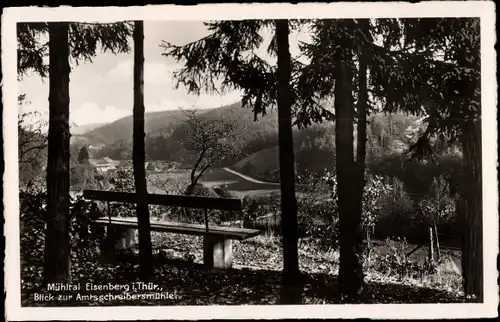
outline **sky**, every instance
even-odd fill
[[[239,101],[241,92],[231,92],[221,96],[203,94],[199,96],[188,94],[184,88],[174,89],[175,82],[172,78],[172,72],[180,68],[181,64],[172,59],[162,56],[163,50],[160,45],[164,40],[180,46],[207,36],[209,32],[201,21],[144,21],[144,39],[145,62],[144,80],[145,110],[149,112],[193,107],[200,108],[211,108],[223,106]],[[132,114],[133,104],[133,52],[126,54],[115,55],[108,53],[100,53],[94,58],[92,63],[88,62],[77,65],[73,64],[70,79],[70,122],[73,126],[86,125],[96,123],[108,123]],[[48,79],[42,80],[38,75],[29,75],[20,80],[18,89],[20,94],[25,92],[28,104],[22,108],[22,112],[37,111],[42,112],[42,118],[48,119]],[[304,37],[291,34],[290,39],[292,55],[298,52],[297,39]],[[263,32],[264,46],[271,40],[270,32]],[[259,55],[266,55],[264,50],[259,50]],[[269,56],[264,59],[273,60]]]

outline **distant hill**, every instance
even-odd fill
[[[224,118],[231,120],[236,126],[237,132],[231,140],[238,153],[236,157],[227,160],[219,166],[227,166],[246,174],[264,180],[273,180],[278,174],[278,127],[277,112],[273,110],[267,111],[267,115],[258,117],[258,121],[254,121],[254,112],[250,109],[241,107],[241,103],[236,103],[218,108],[199,110],[199,118],[207,120],[220,120]],[[385,115],[380,113],[369,116],[367,154],[367,162],[380,159],[390,155],[403,153],[425,125],[415,117],[402,114]],[[178,131],[186,117],[182,110],[170,110],[145,114],[146,138],[146,154],[149,159],[180,162],[183,166],[189,167],[194,158],[180,146],[181,137]],[[311,172],[322,173],[326,169],[332,169],[335,164],[335,126],[332,121],[321,124],[314,124],[302,130],[294,129],[294,145],[297,173]],[[129,116],[87,132],[83,137],[94,145],[105,144],[95,157],[109,157],[113,159],[131,159],[132,145],[132,117]]]
[[[242,108],[241,102],[217,108],[198,110],[198,117],[202,120],[220,120],[224,118],[235,124],[236,132],[231,141],[242,158],[260,150],[277,145],[277,115],[276,111],[270,111],[264,116],[259,116],[258,120],[254,122],[254,114],[252,110],[247,108]],[[185,165],[191,157],[179,145],[182,138],[183,129],[186,125],[185,120],[187,116],[183,110],[172,110],[145,114],[146,144],[146,154],[148,159],[180,162]],[[133,118],[129,116],[95,129],[81,136],[74,136],[72,142],[95,147],[100,147],[93,156],[97,157],[109,157],[113,159],[125,160],[131,158],[133,130]],[[232,161],[227,158],[228,165]]]
[[[84,136],[91,142],[94,144],[109,144],[118,141],[132,141],[133,131],[133,116],[127,116],[111,123],[99,127],[87,132]],[[163,131],[181,122],[184,118],[183,112],[179,110],[169,110],[167,111],[153,112],[145,114],[145,129],[146,133]]]
[[[387,115],[383,114],[376,114],[367,118],[370,122],[367,131],[367,163],[392,155],[400,155],[408,151],[411,143],[415,142],[419,135],[425,127],[421,119],[402,114]],[[330,123],[316,124],[301,130],[294,128],[294,143],[296,170],[297,174],[308,172],[320,174],[335,167],[335,127],[334,123]],[[263,180],[272,180],[277,181],[279,177],[279,155],[278,144],[255,152],[239,160],[231,168],[247,175]]]
[[[90,123],[92,124],[76,125],[71,127],[71,131],[70,129],[72,135],[82,135],[95,129],[101,127],[105,125],[107,123]]]
[[[255,131],[260,135],[272,128],[273,133],[277,128],[277,121],[275,112],[269,111],[268,115],[264,117],[259,117],[259,121],[255,122],[253,112],[249,109],[243,109],[240,103],[236,103],[218,108],[200,110],[199,115],[209,119],[218,119],[226,117],[237,122],[242,133],[249,133],[246,131]],[[119,141],[124,141],[131,142],[133,133],[133,120],[132,116],[128,116],[121,119],[86,132],[83,136],[87,139],[87,144],[110,144]],[[145,130],[148,136],[166,136],[170,135],[176,126],[186,119],[183,110],[169,110],[149,113],[145,113]]]
[[[240,103],[236,103],[231,105],[209,110],[200,110],[198,113],[199,122],[212,121],[218,122],[224,120],[234,125],[234,133],[228,139],[237,155],[230,158],[226,158],[224,166],[228,166],[233,164],[238,159],[249,155],[260,150],[277,145],[277,117],[276,112],[270,111],[265,117],[259,117],[257,121],[254,121],[254,115],[251,109],[242,108]],[[191,163],[196,162],[198,156],[190,151],[184,150],[181,143],[189,131],[188,124],[183,122],[160,128],[158,128],[155,132],[151,131],[147,134],[146,141],[146,155],[153,160],[162,160],[179,162],[185,166],[189,167]],[[118,149],[122,149],[122,144],[118,143],[113,145]],[[105,153],[116,155],[116,152],[108,149]]]

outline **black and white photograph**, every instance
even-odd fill
[[[498,302],[498,273],[497,90],[495,44],[495,4],[488,1],[430,1],[421,3],[256,4],[179,6],[56,8],[6,8],[2,18],[4,193],[6,249],[6,304],[8,320],[274,318],[437,318],[496,317]]]

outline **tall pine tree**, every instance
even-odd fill
[[[283,304],[292,304],[301,302],[300,293],[300,274],[298,264],[298,251],[297,246],[298,240],[297,217],[297,202],[295,194],[295,169],[292,126],[292,105],[291,72],[292,67],[289,49],[289,20],[276,20],[277,63],[277,92],[278,122],[279,130],[278,134],[279,144],[280,180],[281,193],[282,225],[283,247],[284,262],[283,269],[283,287],[280,299]]]
[[[361,292],[364,279],[362,261],[362,203],[365,180],[366,128],[366,118],[368,113],[367,80],[367,66],[364,52],[366,45],[370,43],[370,38],[361,31],[368,29],[367,20],[315,20],[310,25],[312,43],[302,45],[302,50],[310,62],[301,67],[296,85],[298,100],[297,106],[302,126],[310,125],[311,121],[318,122],[330,120],[335,122],[336,168],[338,186],[339,218],[340,234],[339,238],[340,250],[339,288],[346,301],[354,301]],[[334,100],[333,113],[326,110],[324,100],[333,96]],[[357,123],[357,145],[354,139],[354,123]]]
[[[370,112],[370,105],[377,104],[387,113],[403,112],[426,118],[427,128],[423,135],[411,149],[414,155],[424,155],[432,152],[430,137],[442,134],[451,141],[460,140],[464,156],[464,172],[467,178],[461,190],[462,205],[456,209],[462,223],[464,240],[462,262],[465,293],[481,300],[483,291],[482,260],[482,235],[480,109],[480,90],[479,19],[461,18],[423,18],[419,19],[394,19],[313,21],[311,30],[313,43],[300,46],[311,62],[302,66],[297,84],[298,100],[297,116],[304,120],[301,124],[307,126],[313,121],[321,121],[332,118],[322,109],[321,102],[335,92],[335,110],[337,121],[343,121],[343,117],[338,115],[339,109],[343,116],[352,119],[345,106],[354,107],[348,102],[351,90],[336,81],[346,78],[355,85],[352,92],[357,100],[355,118],[357,122],[358,144],[356,161],[359,176],[354,176],[356,197],[353,201],[357,209],[361,203],[365,154],[366,114]],[[343,243],[351,246],[341,248],[341,254],[340,285],[344,294],[359,293],[361,275],[341,268],[346,265],[360,267],[352,254],[359,252],[352,242]],[[341,208],[341,235],[351,233],[358,240],[357,216],[345,217]],[[345,142],[345,146],[336,148],[342,150],[351,142],[350,125],[343,135],[337,130],[337,140]],[[357,64],[358,76],[351,79],[349,72],[353,67],[349,62]],[[356,51],[352,57],[330,54],[342,51]],[[347,277],[359,276],[355,284]],[[349,160],[352,151],[349,147],[346,151]],[[337,158],[343,159],[338,149]],[[339,177],[339,189],[343,181]],[[339,162],[352,163],[347,159]],[[369,90],[371,98],[366,97]],[[372,41],[377,38],[377,45]],[[344,225],[346,219],[350,224]]]
[[[69,127],[69,79],[70,75],[69,54],[69,23],[49,23],[49,72],[50,76],[49,85],[49,93],[50,119],[48,133],[48,152],[46,184],[47,188],[47,210],[48,216],[45,240],[45,259],[44,274],[45,283],[54,282],[64,282],[69,280],[70,276],[69,214],[69,165],[70,153],[69,146],[70,142]]]
[[[145,144],[144,115],[145,111],[144,102],[144,25],[143,21],[135,21],[133,34],[134,44],[134,96],[133,119],[133,163],[135,187],[137,199],[136,200],[136,212],[138,220],[139,240],[139,255],[141,278],[146,281],[151,277],[152,271],[152,248],[151,239],[149,210],[147,200],[148,195],[145,170]]]
[[[64,282],[70,280],[69,214],[69,187],[70,163],[69,142],[70,138],[69,123],[69,105],[70,57],[76,61],[91,60],[99,50],[108,51],[113,53],[126,52],[130,50],[128,43],[131,33],[130,23],[94,24],[58,22],[56,23],[18,23],[17,27],[18,53],[18,77],[22,78],[28,71],[34,71],[42,77],[49,77],[49,122],[47,176],[46,180],[48,197],[44,277],[44,282]],[[42,39],[44,35],[49,35],[48,46]],[[44,58],[49,55],[49,65],[45,65]]]
[[[215,93],[236,89],[243,91],[242,100],[243,108],[253,108],[256,120],[259,115],[265,115],[267,107],[278,106],[280,153],[280,169],[283,243],[284,259],[283,279],[284,289],[297,289],[294,285],[299,279],[297,240],[297,204],[295,194],[295,185],[292,131],[292,113],[291,108],[294,103],[295,94],[291,86],[291,75],[294,63],[290,57],[288,38],[289,38],[289,24],[296,25],[289,21],[246,20],[242,21],[220,21],[206,24],[211,34],[195,42],[180,46],[164,42],[165,56],[173,58],[183,64],[182,68],[174,73],[178,85],[185,85],[190,92],[197,93],[204,91]],[[272,65],[256,53],[264,41],[261,34],[264,29],[270,30],[273,36],[267,52],[277,58],[277,65]],[[300,298],[284,292],[287,297],[284,302],[300,302]]]
[[[456,212],[463,230],[462,257],[462,267],[465,294],[482,302],[484,289],[483,272],[483,250],[481,142],[480,43],[480,18],[420,18],[418,19],[403,19],[399,21],[379,19],[378,24],[380,33],[387,44],[384,48],[374,46],[371,57],[374,61],[371,74],[374,85],[372,93],[380,97],[385,96],[385,110],[390,112],[400,110],[426,116],[427,129],[412,148],[415,155],[422,155],[432,153],[431,138],[437,134],[453,142],[457,141],[462,145],[464,181],[459,191],[460,202]],[[402,87],[408,90],[404,91],[397,90]]]

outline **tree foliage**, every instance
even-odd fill
[[[177,87],[184,86],[192,93],[199,93],[203,91],[214,93],[222,93],[232,90],[241,90],[243,94],[241,99],[243,108],[252,108],[256,120],[258,115],[266,115],[268,107],[276,106],[277,96],[277,66],[270,63],[258,54],[258,49],[266,45],[262,36],[262,30],[274,31],[274,23],[270,20],[245,20],[241,21],[220,21],[204,23],[211,34],[197,41],[180,46],[164,41],[161,46],[165,49],[165,55],[183,63],[183,68],[173,73],[177,83]],[[277,53],[277,44],[275,35],[266,47],[268,53],[275,57]],[[295,28],[300,24],[296,21],[290,21],[291,29]],[[292,67],[296,64],[296,60],[292,59],[291,63]]]
[[[372,76],[374,86],[373,90],[375,95],[386,98],[384,109],[391,112],[400,110],[427,117],[428,129],[426,135],[445,133],[452,139],[458,139],[465,123],[478,118],[480,114],[480,58],[479,19],[471,18],[420,18],[418,19],[404,19],[397,22],[386,20],[379,20],[379,28],[385,31],[381,33],[388,44],[387,48],[374,47],[372,59],[380,64],[374,64]],[[407,90],[399,91],[402,86]]]
[[[78,158],[78,162],[82,164],[88,164],[89,162],[89,154],[87,148],[84,146],[83,145],[79,152]]]
[[[193,189],[206,171],[226,160],[232,158],[236,151],[233,145],[234,138],[241,134],[236,126],[235,120],[227,118],[215,119],[199,118],[199,110],[184,110],[186,117],[184,123],[176,129],[172,135],[178,139],[179,144],[182,149],[192,155],[193,162],[190,175],[191,183],[188,190]]]
[[[289,27],[295,22],[264,20],[245,20],[241,21],[221,21],[205,23],[211,34],[197,41],[181,46],[164,42],[165,56],[173,58],[183,64],[182,68],[174,73],[177,84],[185,86],[189,92],[198,93],[202,91],[219,93],[234,89],[243,91],[241,99],[243,108],[252,108],[255,121],[259,114],[265,115],[268,106],[277,106],[279,116],[280,172],[282,199],[282,210],[284,237],[284,286],[289,286],[297,281],[298,273],[297,244],[297,203],[295,197],[295,184],[291,108],[294,102],[294,94],[291,82],[294,61],[290,58],[289,45]],[[271,29],[273,37],[267,48],[267,52],[277,58],[277,62],[274,66],[257,54],[263,42],[261,31],[265,28]],[[291,294],[286,293],[284,298]]]
[[[132,26],[130,22],[118,22],[116,23],[70,23],[69,28],[69,42],[70,46],[69,51],[70,58],[77,64],[83,61],[90,61],[100,52],[110,52],[114,54],[129,52],[130,50],[129,41],[132,35]],[[48,29],[48,23],[42,22],[34,23],[17,23],[18,77],[22,78],[32,72],[44,78],[49,76],[48,63],[46,58],[49,56]]]
[[[389,92],[387,109],[415,110],[420,109],[425,116],[428,124],[427,129],[412,148],[416,155],[432,154],[432,148],[429,142],[432,136],[438,134],[446,137],[450,140],[458,140],[462,147],[464,180],[460,193],[464,203],[456,208],[463,227],[462,267],[464,279],[464,288],[466,295],[474,297],[480,301],[483,296],[483,281],[482,270],[476,268],[482,266],[482,189],[481,152],[480,57],[480,18],[427,18],[425,19],[406,19],[397,25],[384,21],[393,28],[388,28],[385,37],[388,41],[397,35],[401,35],[399,44],[393,43],[394,50],[385,51],[385,59],[402,62],[394,70],[383,69],[374,73],[374,77],[386,81],[386,87],[382,89],[381,93]],[[390,88],[397,88],[399,83],[413,90],[412,95],[390,92]]]
[[[368,86],[370,105],[390,113],[401,111],[425,118],[428,127],[411,148],[410,152],[415,156],[432,155],[431,138],[437,134],[450,140],[461,139],[465,151],[476,151],[480,143],[480,136],[474,137],[472,128],[477,125],[480,114],[479,67],[479,19],[471,18],[420,18],[418,19],[371,19],[363,30],[358,20],[316,20],[311,23],[313,42],[302,46],[302,50],[310,57],[310,64],[304,67],[298,83],[302,93],[307,93],[301,101],[299,112],[307,116],[309,110],[331,95],[337,80],[333,75],[338,76],[340,59],[335,60],[335,51],[356,47],[349,43],[362,44],[369,75]],[[479,153],[470,153],[466,159],[464,171],[470,174],[470,181],[475,183],[473,187],[469,184],[467,201],[472,209],[480,204],[480,162],[471,157]],[[464,216],[472,224],[466,239],[474,250],[463,250],[475,255],[469,257],[479,259],[481,251],[474,230],[481,229],[478,210],[475,215],[471,213]],[[344,63],[348,67],[354,68],[361,63],[355,58]],[[353,93],[355,99],[359,99],[360,93],[355,88],[362,88],[356,85]],[[471,266],[468,280],[478,280],[473,275]],[[353,77],[352,84],[360,84],[360,79]],[[340,98],[335,94],[335,101]]]
[[[313,20],[308,25],[312,38],[311,43],[301,43],[301,51],[309,58],[310,63],[304,64],[297,80],[297,91],[302,93],[298,112],[308,117],[310,109],[319,104],[332,93],[334,80],[331,75],[335,75],[335,60],[330,53],[342,47],[342,43],[338,41],[341,36],[363,46],[369,72],[368,85],[370,106],[391,113],[402,111],[417,116],[425,116],[429,126],[428,133],[445,132],[451,137],[456,137],[463,122],[478,116],[480,99],[479,82],[479,19],[469,18],[413,18],[411,19],[372,19],[365,22],[369,25],[362,30],[359,20]],[[353,94],[357,99],[357,88]],[[321,122],[322,118],[312,119]],[[352,81],[357,84],[357,77]],[[351,64],[356,63],[356,57]]]
[[[18,49],[18,79],[32,71],[43,78],[49,75],[49,103],[50,107],[48,137],[47,177],[47,211],[48,215],[45,245],[45,253],[44,282],[68,282],[70,278],[69,212],[70,166],[69,99],[69,77],[71,70],[69,59],[71,58],[77,63],[82,60],[91,60],[99,48],[105,51],[120,52],[129,51],[128,40],[131,31],[128,23],[117,23],[108,25],[61,22],[55,23],[19,23],[17,27]]]
[[[20,110],[18,117],[18,150],[19,172],[19,178],[22,185],[35,184],[35,181],[40,182],[42,177],[47,155],[47,142],[46,123],[40,118],[41,113],[36,111],[24,112],[21,109],[28,103],[25,94],[18,95],[18,106]]]
[[[20,163],[34,163],[47,146],[47,141],[45,127],[47,123],[40,119],[41,113],[36,111],[31,112],[20,112],[18,119],[18,145],[19,149],[18,154],[19,155],[18,159]],[[18,105],[20,109],[27,103],[25,94],[18,95]]]

